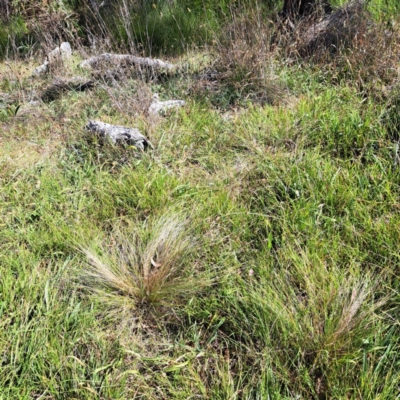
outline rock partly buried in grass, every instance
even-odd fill
[[[58,46],[53,50],[47,54],[46,58],[43,64],[36,68],[33,72],[33,76],[39,76],[45,74],[48,70],[50,65],[59,62],[57,61],[65,60],[69,59],[72,55],[72,50],[70,45],[68,42],[64,42],[59,46]]]
[[[47,59],[46,59],[43,64],[36,68],[35,69],[32,74],[32,75],[38,77],[36,76],[44,75],[48,70],[49,63]]]
[[[144,136],[143,136],[139,130],[135,128],[131,128],[120,126],[113,125],[101,122],[102,121],[89,120],[88,124],[86,125],[86,129],[90,132],[95,134],[99,136],[100,138],[108,140],[115,144],[122,143],[135,146],[138,149],[143,151],[153,147],[150,141]]]
[[[148,111],[149,114],[152,115],[162,114],[163,113],[169,109],[181,107],[185,105],[185,101],[181,100],[176,100],[160,101],[159,99],[159,95],[154,93],[153,98],[153,99]]]
[[[140,73],[144,73],[152,75],[156,75],[156,73],[167,72],[171,71],[176,67],[174,65],[159,59],[141,57],[130,55],[106,53],[92,57],[80,63],[80,67],[101,70],[116,69],[121,69],[128,68],[126,69],[136,68]]]
[[[60,97],[64,92],[71,91],[85,91],[94,87],[96,81],[86,79],[82,77],[66,78],[61,78],[59,77],[54,79],[52,83],[43,91],[41,97],[44,102],[48,102],[53,101]]]
[[[72,49],[69,43],[68,42],[64,42],[58,47],[57,47],[53,50],[47,55],[47,58],[50,64],[59,60],[65,60],[69,59],[72,55]]]

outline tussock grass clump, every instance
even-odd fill
[[[344,81],[357,87],[359,91],[376,96],[382,96],[382,90],[375,91],[385,85],[392,85],[398,77],[397,65],[399,60],[400,34],[399,30],[393,22],[382,23],[377,21],[369,10],[364,2],[355,1],[335,10],[318,22],[313,16],[300,22],[295,31],[286,36],[282,43],[282,50],[291,59],[306,61],[326,74],[332,83],[336,83]]]
[[[221,10],[227,9],[224,1],[219,4],[189,1],[183,2],[159,0],[154,2],[122,1],[107,1],[96,4],[89,0],[75,1],[68,2],[79,16],[84,38],[93,48],[106,47],[117,48],[150,55],[165,53],[178,55],[186,51],[188,47],[210,43],[213,37],[213,32],[219,31],[219,23],[223,19]]]
[[[120,230],[112,233],[108,239],[108,245],[104,241],[102,251],[98,248],[83,248],[83,253],[87,256],[88,264],[82,274],[84,285],[89,291],[94,293],[98,299],[113,308],[123,305],[133,310],[141,305],[160,306],[176,306],[184,299],[202,289],[211,283],[210,279],[198,272],[196,262],[192,257],[198,244],[190,232],[189,221],[183,215],[175,214],[162,217],[151,225],[147,232],[135,231],[129,234]]]
[[[196,52],[198,70],[210,64],[209,79],[216,82],[211,98],[187,96],[186,89],[198,77],[178,71],[170,80],[137,81],[138,76],[100,80],[90,92],[67,91],[52,102],[27,104],[55,73],[77,75],[75,59],[49,72],[46,78],[32,81],[28,77],[38,62],[27,65],[17,60],[0,66],[4,122],[1,122],[0,149],[0,398],[61,398],[232,399],[395,399],[399,392],[399,239],[400,235],[398,142],[393,155],[393,142],[398,140],[398,96],[394,69],[389,73],[384,101],[361,86],[357,68],[368,71],[368,65],[345,67],[353,51],[364,64],[368,59],[354,41],[321,59],[301,57],[283,49],[283,38],[296,46],[293,36],[275,33],[256,2],[236,2],[225,35],[217,39],[215,48]],[[84,127],[90,118],[113,124],[136,127],[150,138],[155,148],[143,154],[85,137]],[[164,98],[185,98],[187,106],[153,120],[146,113],[153,92]],[[278,88],[269,96],[269,82],[286,81],[292,98],[282,102]],[[118,3],[106,0],[97,3],[101,14]],[[169,3],[161,1],[148,5],[156,14]],[[96,51],[111,45],[99,34]],[[85,0],[62,2],[73,7],[90,3]],[[368,72],[362,84],[371,85],[376,76]],[[140,7],[143,2],[125,1],[128,7]],[[388,47],[397,61],[398,47]],[[250,20],[239,14],[244,7]],[[212,3],[195,0],[198,6]],[[183,66],[183,58],[173,62]]]
[[[243,6],[243,9],[233,10],[231,16],[231,21],[226,24],[217,44],[218,55],[214,67],[218,74],[220,97],[225,98],[229,105],[248,100],[262,104],[279,104],[284,102],[287,91],[277,75],[276,53],[272,45],[272,38],[274,34],[274,26],[261,9]]]
[[[368,371],[346,366],[347,361],[351,359],[355,365],[361,366],[363,362],[363,352],[373,352],[373,337],[378,338],[387,334],[390,329],[390,318],[383,320],[381,308],[388,308],[389,297],[381,294],[385,289],[381,278],[366,275],[354,265],[348,265],[348,272],[336,265],[331,265],[294,246],[279,255],[279,265],[273,267],[268,262],[258,266],[254,275],[247,279],[237,298],[232,298],[226,316],[231,329],[251,348],[258,348],[263,357],[250,352],[246,356],[255,358],[255,364],[261,375],[278,378],[286,389],[287,393],[294,393],[305,398],[332,398],[335,394],[341,397],[353,392],[351,383],[359,380]],[[372,393],[381,391],[379,385],[359,388],[369,399]],[[234,315],[242,317],[236,319],[230,317]],[[388,392],[394,393],[392,387]]]
[[[8,22],[0,21],[0,42],[2,37],[3,26],[9,25],[13,27],[13,31],[9,38],[13,40],[7,45],[13,54],[26,54],[33,49],[36,51],[39,45],[46,50],[53,49],[55,45],[59,45],[62,41],[68,41],[76,47],[80,42],[79,34],[80,29],[77,16],[66,3],[52,0],[46,1],[13,1],[5,0],[0,7],[4,7],[6,12],[1,17]],[[0,53],[1,56],[5,55]]]

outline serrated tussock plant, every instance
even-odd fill
[[[288,387],[297,390],[301,387],[305,388],[304,397],[313,393],[320,398],[331,398],[331,386],[334,386],[336,370],[340,370],[341,364],[349,354],[357,355],[365,340],[385,331],[388,321],[384,316],[392,297],[386,291],[383,283],[384,273],[379,278],[373,274],[363,272],[355,265],[350,265],[347,272],[335,265],[330,265],[322,260],[313,257],[305,250],[297,249],[298,254],[287,250],[287,264],[271,270],[264,266],[260,269],[261,275],[258,281],[250,282],[243,315],[249,316],[248,332],[250,340],[264,348],[273,348],[277,350],[273,357],[273,361],[275,373],[283,376],[290,370]],[[352,379],[358,379],[356,371]],[[242,330],[246,330],[241,322]]]
[[[211,279],[197,269],[198,264],[195,259],[195,252],[198,247],[198,241],[193,235],[187,218],[179,214],[169,214],[160,218],[156,221],[143,229],[135,229],[132,233],[127,229],[116,228],[101,245],[87,247],[82,249],[87,258],[87,265],[81,275],[84,287],[97,296],[103,303],[108,303],[114,308],[119,305],[133,309],[141,305],[162,306],[175,306],[188,296],[193,294],[211,283]]]

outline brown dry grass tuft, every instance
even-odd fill
[[[324,72],[327,72],[331,79],[332,83],[347,81],[358,88],[360,92],[365,92],[369,94],[376,91],[376,86],[380,87],[393,84],[398,78],[399,71],[398,66],[400,50],[400,31],[392,24],[382,24],[375,21],[363,2],[355,1],[339,9],[317,21],[312,17],[299,23],[295,30],[287,35],[281,43],[281,48],[288,59],[308,63]],[[383,91],[378,91],[380,95]]]
[[[265,18],[259,8],[255,7],[248,10],[240,10],[232,11],[231,22],[225,27],[223,36],[217,43],[218,57],[214,66],[218,74],[219,84],[231,93],[234,99],[254,101],[263,104],[277,104],[283,102],[288,91],[279,81],[277,74],[276,51],[272,43],[272,39],[275,29],[271,21]]]
[[[24,21],[28,31],[37,41],[45,51],[51,50],[57,45],[64,41],[68,41],[76,48],[80,42],[78,20],[78,16],[72,12],[63,2],[51,0],[46,1],[16,1],[8,4],[7,9],[10,15],[19,15]]]
[[[257,7],[232,12],[231,21],[224,29],[224,35],[217,43],[218,58],[214,65],[216,72],[213,91],[228,92],[232,99],[231,103],[240,100],[249,100],[263,103],[275,104],[285,102],[287,97],[287,89],[279,82],[278,73],[280,66],[295,64],[316,70],[334,85],[344,81],[356,87],[359,92],[384,98],[386,88],[394,85],[399,79],[400,30],[393,24],[377,23],[363,2],[355,1],[328,14],[323,17],[318,13],[302,19],[295,24],[288,24],[269,21]]]
[[[88,263],[81,275],[84,286],[98,298],[102,304],[108,304],[110,310],[115,309],[119,314],[121,309],[132,310],[141,306],[161,306],[172,307],[178,305],[189,296],[200,291],[212,282],[210,278],[199,272],[196,262],[192,256],[197,247],[197,241],[192,235],[188,219],[180,214],[164,215],[150,227],[147,233],[140,232],[136,229],[133,233],[128,233],[124,230],[116,229],[109,238],[107,243],[103,242],[102,247],[88,247],[82,248],[82,252],[87,256]]]
[[[111,101],[113,107],[123,114],[136,117],[146,115],[152,100],[152,95],[150,85],[142,80],[131,80],[125,79],[124,81],[120,82],[115,81],[111,87],[103,80],[101,81],[101,86],[107,93]]]

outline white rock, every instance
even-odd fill
[[[174,65],[163,61],[159,59],[156,59],[144,57],[140,57],[128,54],[119,54],[105,53],[100,55],[92,57],[86,60],[82,61],[79,65],[83,68],[94,68],[102,64],[110,64],[114,66],[122,65],[120,63],[124,63],[128,65],[148,68],[153,69],[157,69],[172,70],[174,67]]]
[[[46,73],[47,72],[49,63],[48,60],[45,60],[45,62],[34,70],[33,73],[34,76],[39,76]]]
[[[72,50],[70,44],[67,42],[63,42],[58,48],[58,46],[48,54],[47,58],[50,63],[57,61],[61,56],[61,60],[66,60],[72,56]]]
[[[68,59],[72,56],[72,50],[71,46],[68,42],[64,42],[60,45],[60,49],[61,57],[63,60]]]
[[[126,143],[131,145],[135,145],[138,149],[143,150],[147,149],[148,147],[153,148],[153,146],[149,140],[144,136],[141,133],[138,129],[134,128],[130,128],[122,126],[118,126],[105,123],[98,121],[90,120],[86,126],[87,130],[100,136],[101,137],[105,137],[110,139],[112,143]]]
[[[181,107],[185,105],[185,101],[181,100],[175,100],[161,101],[159,100],[159,96],[156,92],[153,96],[153,100],[149,108],[148,112],[152,115],[156,115],[169,109],[174,108]]]
[[[72,56],[72,50],[70,44],[67,42],[63,42],[58,48],[58,45],[55,49],[48,53],[46,59],[43,64],[36,68],[33,72],[33,76],[39,76],[46,73],[48,71],[49,65],[49,64],[53,63],[57,61],[61,58],[62,60],[66,60]]]

